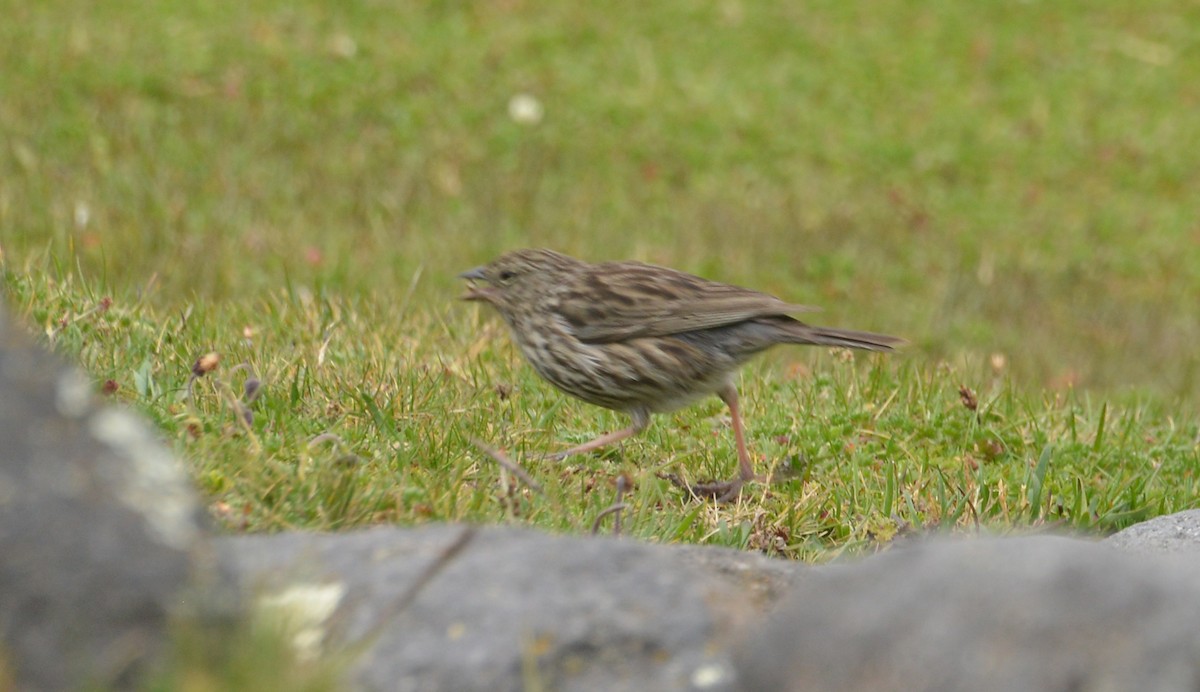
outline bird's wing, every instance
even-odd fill
[[[559,293],[558,313],[572,326],[579,340],[594,343],[611,342],[640,337],[660,336],[722,326],[762,316],[811,311],[817,308],[788,303],[768,294],[712,281],[676,270],[633,262],[612,262],[592,266],[572,277]]]

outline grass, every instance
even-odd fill
[[[775,3],[658,3],[654,7],[503,3],[88,3],[0,3],[9,21],[0,26],[0,248],[10,308],[56,349],[83,365],[103,391],[152,417],[189,466],[211,514],[227,532],[327,529],[451,520],[518,523],[576,533],[612,501],[617,475],[634,480],[625,531],[646,540],[723,544],[809,560],[874,549],[906,530],[1018,530],[1049,525],[1101,533],[1195,504],[1200,436],[1196,421],[1200,280],[1200,154],[1186,142],[1200,141],[1197,7],[1163,0],[1133,8],[1077,3]],[[695,479],[729,476],[734,464],[732,435],[716,398],[667,417],[620,449],[558,465],[531,457],[622,425],[622,417],[563,398],[523,365],[496,318],[458,301],[455,274],[514,246],[549,245],[591,259],[627,257],[662,263],[825,307],[820,322],[904,334],[913,346],[891,359],[781,349],[746,369],[740,381],[753,448],[778,482],[758,485],[735,506],[698,505],[654,475],[662,470]],[[504,447],[545,486],[535,495],[472,446],[472,437]],[[537,123],[510,116],[510,99],[526,93],[545,108]],[[189,385],[196,360],[213,351],[221,365]],[[242,404],[248,377],[264,383],[253,404]]]

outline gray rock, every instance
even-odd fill
[[[135,685],[138,675],[163,643],[167,616],[202,553],[197,508],[181,468],[138,417],[116,409],[94,406],[89,381],[37,347],[0,312],[0,638],[0,656],[12,669],[19,690],[78,689],[86,684],[120,688]]]
[[[736,667],[747,690],[1163,690],[1200,690],[1200,561],[1194,558],[1130,555],[1102,545],[1067,538],[1031,537],[993,540],[932,541],[890,551],[855,564],[827,568],[800,582],[785,605],[739,647]]]
[[[224,538],[219,545],[238,573],[274,608],[286,603],[297,643],[325,651],[351,651],[353,677],[359,687],[370,690],[521,690],[535,688],[570,690],[735,690],[729,650],[737,631],[787,588],[804,566],[731,550],[648,545],[630,540],[559,537],[516,528],[437,525],[414,530],[380,528],[340,535],[291,534]],[[411,590],[435,563],[442,566],[413,596]]]
[[[1200,552],[1200,510],[1190,510],[1155,518],[1132,526],[1107,538],[1104,542],[1120,549],[1144,553],[1193,553]]]

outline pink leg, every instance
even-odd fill
[[[730,383],[721,388],[717,393],[730,409],[738,455],[739,471],[738,477],[727,481],[698,484],[691,487],[691,492],[698,496],[715,498],[720,502],[728,502],[736,499],[745,484],[755,479],[753,463],[746,446],[743,426],[738,403],[738,396],[734,385]]]
[[[736,388],[732,384],[728,384],[717,393],[730,409],[739,463],[739,480],[746,482],[752,481],[755,477],[752,461],[748,452],[745,440],[744,429],[740,413]]]
[[[569,449],[547,455],[549,459],[559,460],[572,455],[586,453],[636,435],[645,429],[649,422],[649,412],[635,409],[632,413],[632,424],[626,428],[604,434],[592,440]]]

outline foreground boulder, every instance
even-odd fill
[[[168,614],[184,600],[184,587],[204,562],[205,544],[193,495],[180,465],[158,442],[144,421],[120,409],[94,406],[89,381],[37,347],[0,312],[0,687],[34,690],[131,687],[163,644]]]
[[[1134,555],[1085,541],[1054,537],[1010,539],[938,541],[902,547],[855,564],[827,567],[799,583],[787,603],[741,645],[737,663],[740,683],[748,690],[1063,690],[1200,690],[1200,560]]]
[[[733,550],[651,545],[630,540],[559,537],[522,529],[440,525],[412,530],[384,528],[339,535],[295,534],[225,538],[220,549],[261,602],[286,611],[297,644],[315,655],[352,651],[351,675],[358,687],[370,690],[737,690],[729,651],[739,632],[781,594],[806,567]]]

